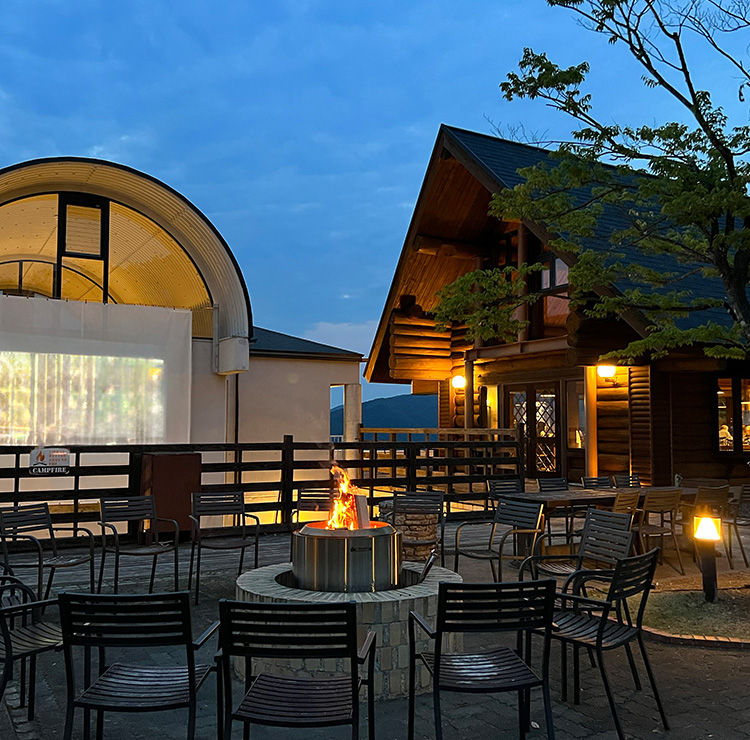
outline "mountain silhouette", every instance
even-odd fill
[[[406,394],[392,397],[374,399],[362,403],[362,423],[365,428],[436,428],[438,424],[438,410],[437,395],[417,395]],[[343,406],[337,406],[331,410],[330,425],[332,435],[343,435]]]

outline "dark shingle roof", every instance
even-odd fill
[[[498,189],[515,187],[523,181],[517,170],[543,163],[554,166],[557,162],[550,151],[537,147],[444,125],[442,129],[453,140],[497,183]],[[686,265],[678,263],[672,255],[646,253],[633,247],[622,247],[618,245],[617,250],[625,255],[625,262],[633,262],[661,273],[685,272]],[[583,247],[598,250],[611,248],[608,238],[612,232],[627,228],[629,224],[623,213],[611,205],[606,205],[599,220],[597,237],[584,240]],[[674,289],[690,291],[693,297],[725,298],[724,288],[719,278],[707,278],[696,272],[684,278],[674,285]],[[726,310],[716,308],[694,314],[677,322],[680,328],[691,328],[709,319],[721,325],[732,322]],[[574,197],[583,199],[590,196],[590,192],[583,188],[571,191]],[[623,281],[614,286],[621,290],[635,288],[634,284]]]
[[[251,355],[302,356],[307,356],[319,358],[326,357],[330,359],[353,360],[361,360],[363,356],[359,353],[334,347],[309,340],[253,326],[254,335],[250,347]]]

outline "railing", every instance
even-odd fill
[[[438,489],[450,494],[484,494],[486,477],[505,476],[522,477],[523,450],[517,439],[481,439],[421,441],[297,442],[289,435],[280,442],[232,444],[162,445],[107,445],[70,447],[71,467],[68,475],[52,477],[32,476],[29,471],[30,446],[16,447],[0,446],[0,506],[38,501],[49,501],[55,520],[75,523],[98,520],[98,499],[140,493],[143,453],[201,453],[201,489],[206,491],[243,490],[246,494],[247,510],[261,515],[266,526],[287,528],[291,525],[296,493],[301,488],[317,488],[330,486],[330,465],[335,460],[347,470],[354,483],[366,493],[371,507],[394,490]]]
[[[359,441],[370,441],[374,440],[385,441],[441,441],[476,440],[481,441],[492,440],[496,441],[505,440],[518,440],[523,437],[519,435],[521,426],[512,429],[504,428],[471,428],[467,429],[453,428],[371,428],[359,427]]]

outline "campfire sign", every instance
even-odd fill
[[[30,461],[29,470],[30,474],[35,476],[64,475],[69,473],[70,467],[70,452],[67,448],[53,447],[39,447],[32,450],[30,454]]]

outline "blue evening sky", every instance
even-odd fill
[[[367,353],[377,324],[440,122],[491,134],[491,122],[559,138],[570,132],[571,122],[540,103],[503,101],[498,85],[515,66],[525,46],[546,51],[559,65],[591,61],[590,91],[602,118],[632,123],[656,123],[683,116],[665,95],[643,88],[638,67],[622,50],[579,26],[570,12],[549,8],[543,0],[186,0],[5,0],[0,11],[0,167],[37,157],[64,155],[89,156],[112,160],[148,173],[180,191],[209,217],[228,242],[245,273],[256,325]],[[698,58],[698,79],[737,106],[733,74],[712,58]],[[408,385],[367,388],[365,398],[408,392]]]

